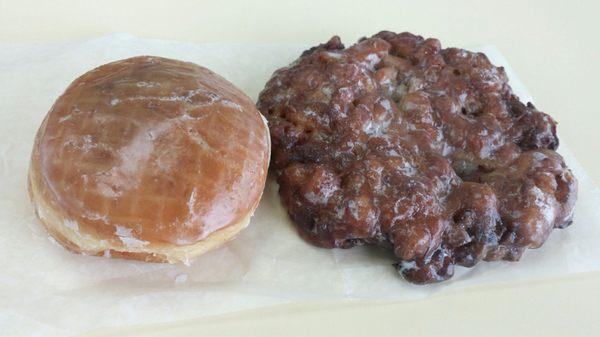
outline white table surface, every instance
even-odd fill
[[[119,0],[89,1],[63,0],[44,1],[22,0],[0,0],[0,42],[40,42],[88,38],[114,32],[128,32],[139,36],[202,42],[285,42],[318,44],[337,33],[348,45],[361,36],[373,34],[380,30],[406,31],[439,38],[445,46],[496,45],[506,57],[534,98],[538,108],[551,114],[559,123],[559,133],[595,182],[600,183],[600,114],[598,110],[600,68],[599,21],[600,1],[399,1],[298,1],[276,0],[248,1],[185,1]],[[600,273],[590,273],[541,282],[524,283],[517,286],[498,286],[472,289],[412,302],[334,302],[287,305],[163,325],[92,331],[88,336],[187,336],[191,335],[298,336],[537,336],[600,336],[600,308]]]

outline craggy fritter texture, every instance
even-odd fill
[[[277,173],[283,203],[304,238],[318,246],[347,248],[363,244],[377,244],[392,248],[398,261],[395,265],[403,277],[414,283],[442,282],[452,276],[455,264],[471,267],[481,260],[518,260],[526,248],[536,248],[542,245],[553,228],[563,228],[571,223],[577,188],[576,180],[560,155],[554,151],[558,146],[555,121],[529,103],[525,106],[512,92],[503,68],[493,66],[485,55],[455,48],[442,49],[439,41],[405,33],[397,34],[383,31],[346,49],[338,37],[304,52],[300,58],[288,67],[277,70],[260,95],[258,106],[269,122],[273,148],[271,168]]]

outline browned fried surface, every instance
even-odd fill
[[[48,207],[37,205],[38,216],[48,222],[50,212],[57,214],[52,226],[67,227],[78,237],[98,241],[98,247],[112,247],[114,256],[142,258],[141,250],[165,246],[192,246],[220,230],[246,221],[258,203],[265,183],[269,157],[269,139],[266,127],[252,101],[241,91],[212,71],[194,64],[160,57],[135,57],[101,66],[76,79],[52,107],[38,132],[33,152],[30,176],[41,199]],[[80,247],[83,251],[96,248]],[[69,240],[58,240],[64,244]]]
[[[452,276],[454,265],[472,266],[481,260],[518,260],[525,249],[542,246],[552,229],[570,225],[576,193],[576,181],[560,155],[554,151],[558,145],[555,121],[530,104],[524,105],[512,92],[503,68],[492,65],[484,54],[453,48],[442,49],[438,40],[402,33],[381,32],[346,49],[337,37],[307,51],[293,64],[276,72],[259,97],[259,108],[269,121],[273,147],[272,168],[277,172],[283,202],[303,237],[318,246],[348,248],[358,244],[377,244],[392,247],[398,261],[396,265],[403,276],[411,282],[424,283],[445,280]]]

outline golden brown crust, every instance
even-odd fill
[[[37,134],[29,172],[29,190],[37,214],[53,237],[68,249],[92,255],[105,255],[150,261],[186,261],[225,242],[246,226],[260,199],[266,178],[270,149],[268,129],[251,100],[231,84],[211,71],[193,64],[156,57],[137,57],[104,65],[85,74],[73,82],[48,113]]]

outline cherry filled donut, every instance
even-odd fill
[[[247,96],[222,77],[198,65],[165,58],[142,56],[110,63],[93,70],[76,79],[56,101],[38,130],[31,159],[28,182],[29,192],[37,215],[53,238],[65,247],[75,252],[157,262],[185,262],[228,241],[247,225],[261,197],[266,178],[270,153],[269,133],[265,121]]]
[[[577,191],[576,179],[555,150],[558,146],[555,121],[530,103],[524,104],[512,92],[503,68],[494,66],[484,54],[456,48],[442,48],[439,41],[407,33],[397,34],[383,31],[346,48],[338,37],[306,51],[292,64],[276,71],[259,96],[258,109],[268,118],[273,146],[272,168],[278,177],[283,204],[303,237],[315,245],[328,248],[348,248],[358,245],[379,245],[389,248],[396,257],[395,266],[403,277],[413,283],[430,283],[450,279],[456,265],[472,267],[480,261],[518,260],[526,249],[540,247],[554,228],[563,228],[571,224]]]

